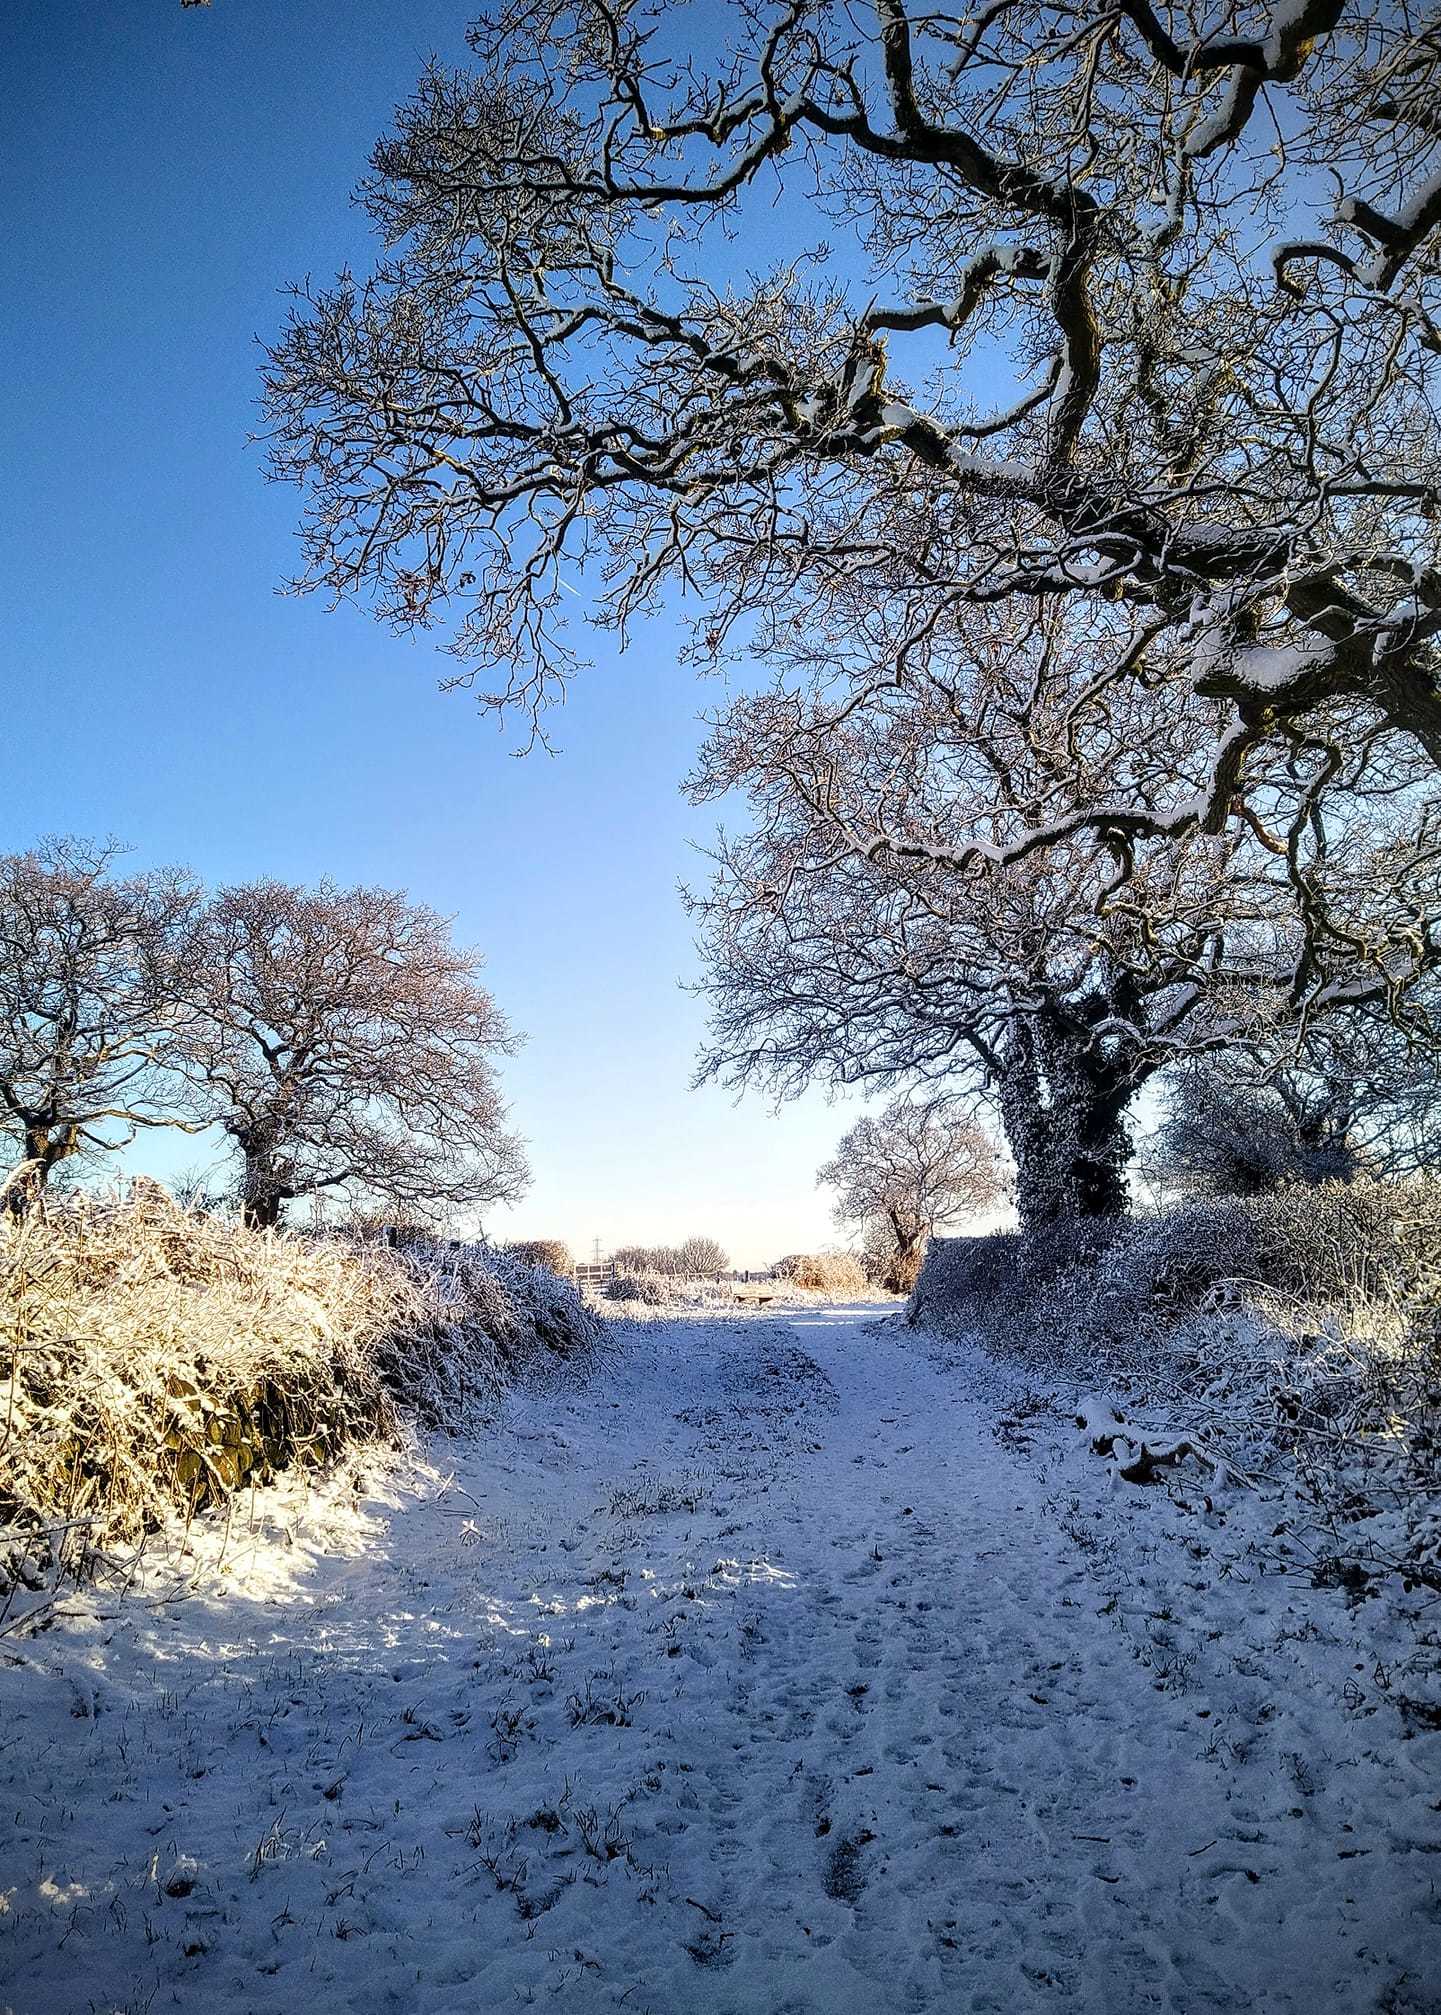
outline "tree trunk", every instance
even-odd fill
[[[1002,1122],[1017,1171],[1017,1200],[1022,1229],[1029,1233],[1060,1222],[1119,1217],[1127,1210],[1128,1194],[1125,1173],[1131,1146],[1126,1114],[1136,1086],[1113,1065],[1093,1055],[1084,1041],[1052,1029],[1044,1043],[1029,1035],[1017,1041],[998,1092]]]
[[[22,1159],[17,1177],[4,1189],[4,1206],[14,1215],[23,1215],[39,1202],[54,1168],[78,1149],[78,1128],[72,1127],[57,1130],[42,1124],[26,1126]]]
[[[282,1218],[287,1192],[277,1173],[272,1156],[263,1149],[247,1146],[242,1142],[244,1165],[241,1194],[242,1220],[249,1229],[262,1230],[276,1227]]]
[[[915,1284],[928,1235],[926,1229],[905,1225],[894,1210],[888,1214],[895,1245],[883,1284],[892,1293],[909,1294]]]

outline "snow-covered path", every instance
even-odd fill
[[[933,2010],[1436,2010],[1441,1828],[1430,1738],[1367,1759],[1304,1664],[1311,1627],[1274,1602],[1277,1657],[1248,1676],[1233,1646],[1182,1685],[1137,1657],[1075,1536],[1084,1507],[1049,1470],[997,1441],[995,1404],[872,1309],[820,1308],[721,1322],[661,1322],[628,1332],[614,1361],[582,1381],[519,1398],[492,1435],[431,1450],[454,1482],[311,1508],[288,1545],[231,1546],[229,1573],[184,1603],[73,1614],[0,1669],[0,2006],[27,2015],[93,2010],[485,2012],[520,2005],[784,2015]]]

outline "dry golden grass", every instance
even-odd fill
[[[866,1275],[858,1259],[850,1253],[792,1254],[778,1264],[777,1270],[791,1286],[833,1294],[866,1293],[870,1289]]]
[[[156,1185],[142,1184],[127,1201],[75,1197],[21,1218],[0,1214],[0,1583],[55,1581],[103,1553],[130,1546],[174,1516],[187,1517],[288,1466],[324,1463],[349,1443],[399,1435],[406,1416],[458,1428],[476,1406],[490,1407],[519,1358],[541,1346],[562,1350],[590,1341],[595,1325],[569,1287],[508,1260],[432,1247],[395,1252],[377,1243],[248,1230],[233,1219],[184,1209]]]

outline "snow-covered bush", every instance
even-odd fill
[[[672,1298],[672,1278],[652,1271],[618,1271],[604,1285],[604,1293],[607,1299],[619,1302],[637,1302],[649,1306],[666,1306]]]
[[[126,1201],[77,1197],[24,1217],[0,1216],[0,1376],[7,1427],[0,1437],[0,1582],[79,1570],[86,1558],[137,1541],[173,1514],[187,1515],[291,1464],[324,1462],[350,1442],[397,1436],[408,1417],[454,1429],[491,1407],[520,1362],[543,1351],[572,1352],[598,1340],[602,1325],[567,1282],[504,1253],[415,1239],[398,1250],[378,1241],[252,1231],[233,1218],[184,1209],[155,1184],[144,1184]]]
[[[796,1288],[829,1293],[862,1293],[869,1285],[862,1263],[852,1253],[789,1254],[777,1261],[772,1271]]]
[[[644,1272],[614,1274],[600,1290],[617,1319],[646,1320],[732,1309],[744,1298],[730,1283],[704,1278],[677,1278]]]
[[[556,1239],[508,1241],[502,1250],[530,1265],[546,1267],[557,1275],[568,1277],[573,1276],[575,1269],[574,1257],[565,1241]]]
[[[677,1247],[632,1245],[618,1248],[612,1258],[618,1273],[631,1276],[651,1275],[667,1278],[678,1276],[680,1269],[680,1253]]]

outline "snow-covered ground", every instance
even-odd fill
[[[264,1493],[256,1531],[203,1541],[197,1592],[180,1601],[74,1598],[44,1634],[0,1645],[0,2005],[22,2015],[174,2009],[478,2015],[515,2006],[790,2015],[921,2010],[1436,2011],[1441,2005],[1441,1732],[1406,1731],[1343,1594],[1257,1575],[1242,1508],[1181,1511],[1163,1491],[1107,1491],[1102,1468],[1061,1423],[1018,1406],[1002,1375],[965,1349],[940,1350],[864,1306],[637,1325],[589,1375],[517,1396],[495,1430],[351,1490]]]

